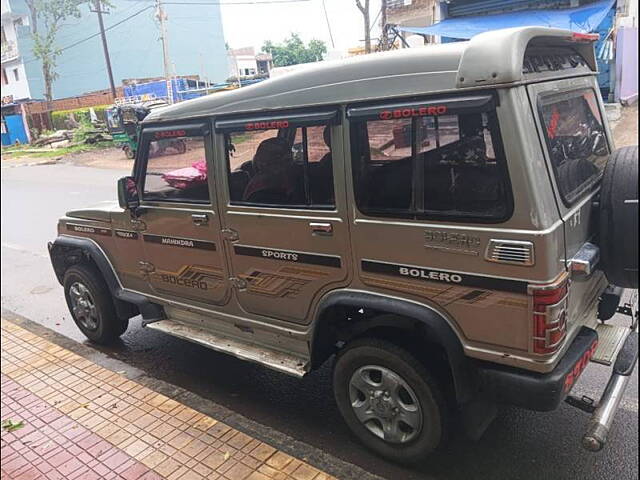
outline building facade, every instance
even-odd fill
[[[168,45],[172,75],[196,75],[208,82],[222,82],[230,75],[222,26],[220,6],[214,3],[200,2],[199,4],[179,5],[171,4],[163,6],[167,19]],[[127,78],[161,77],[164,71],[162,49],[154,2],[111,0],[108,14],[103,15],[115,85]],[[61,52],[55,63],[58,76],[53,85],[53,98],[69,97],[108,88],[109,84],[99,31],[97,16],[87,3],[81,6],[82,18],[67,20],[58,33],[56,43]],[[44,89],[40,61],[33,56],[31,32],[27,7],[24,0],[2,0],[3,49],[2,65],[7,74],[7,84],[2,84],[3,89],[12,85],[13,69],[17,67],[19,80],[7,92],[16,92],[16,98],[43,99]],[[5,69],[5,34],[7,64]]]
[[[19,100],[31,98],[25,67],[18,44],[18,30],[29,23],[28,15],[14,12],[10,9],[9,0],[2,0],[1,29],[1,64],[2,68],[1,72],[2,104],[8,104]]]
[[[268,76],[273,66],[272,55],[268,53],[260,52],[256,54],[254,47],[242,47],[244,48],[229,49],[228,53],[232,75],[241,79],[258,76]]]

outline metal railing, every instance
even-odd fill
[[[5,41],[7,42],[2,42],[1,47],[1,60],[3,63],[17,58],[19,55],[19,51],[17,45],[14,41]]]
[[[389,10],[398,9],[410,6],[415,2],[412,0],[387,0],[387,9]]]

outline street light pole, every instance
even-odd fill
[[[109,53],[107,43],[102,14],[108,12],[103,12],[101,8],[100,0],[95,0],[95,12],[97,13],[104,54],[107,70],[111,93],[115,101],[116,95],[116,91],[113,76]]]

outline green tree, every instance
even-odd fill
[[[30,14],[31,34],[33,41],[33,55],[42,62],[42,72],[45,88],[44,96],[46,100],[53,100],[52,89],[53,83],[58,76],[55,70],[57,58],[62,51],[56,46],[56,37],[65,20],[72,18],[81,18],[80,6],[88,0],[26,0]]]
[[[320,61],[327,50],[326,44],[322,41],[313,39],[309,41],[306,46],[297,33],[291,33],[289,37],[279,44],[275,44],[269,40],[264,43],[263,50],[272,55],[274,66],[278,67]]]

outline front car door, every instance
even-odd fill
[[[146,259],[140,265],[152,291],[159,296],[173,300],[187,300],[216,305],[227,303],[228,282],[220,240],[220,221],[215,206],[213,167],[210,129],[206,123],[186,124],[146,128],[142,134],[136,177],[141,198],[141,205],[137,212]]]
[[[240,306],[247,312],[305,324],[310,307],[323,293],[346,283],[349,270],[349,238],[345,199],[341,189],[334,189],[334,181],[343,182],[342,153],[340,138],[340,112],[336,107],[268,116],[216,120],[216,142],[218,154],[226,157],[227,193],[224,210],[224,225],[232,272]]]

